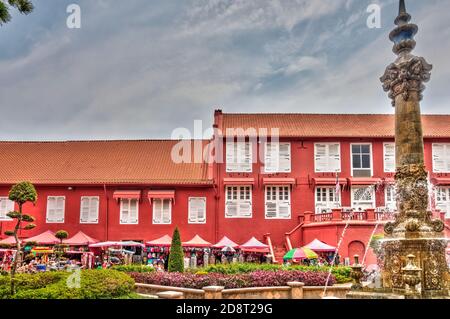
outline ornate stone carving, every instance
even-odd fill
[[[386,69],[384,74],[380,79],[383,84],[384,91],[389,92],[389,97],[393,100],[391,105],[395,106],[395,100],[397,96],[401,94],[405,100],[408,100],[411,91],[417,91],[419,94],[419,99],[422,100],[422,93],[425,88],[424,84],[430,80],[431,75],[432,65],[427,63],[424,58],[410,55],[407,57],[400,57],[397,62],[390,64]]]

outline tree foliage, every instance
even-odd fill
[[[177,227],[176,227],[174,231],[171,245],[170,249],[168,265],[168,271],[171,272],[184,272],[184,258],[181,240],[179,231]]]
[[[12,7],[16,9],[22,14],[28,14],[32,12],[34,8],[33,4],[32,4],[31,0],[0,0],[0,26],[10,21],[11,20],[10,7]]]
[[[68,238],[69,235],[67,231],[63,230],[59,230],[61,231],[56,232],[55,237],[61,240],[61,241]]]

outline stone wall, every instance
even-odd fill
[[[155,295],[165,299],[255,299],[321,299],[324,291],[324,287],[316,287],[306,286],[302,283],[296,282],[289,282],[288,286],[274,287],[260,287],[233,289],[224,289],[224,287],[215,286],[205,287],[202,289],[194,289],[164,286],[145,284],[136,284],[136,292],[144,294]],[[327,288],[325,297],[330,298],[334,298],[345,299],[346,295],[350,290],[350,285],[344,286],[333,286]]]

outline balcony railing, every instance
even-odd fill
[[[346,209],[333,209],[331,213],[319,213],[305,212],[304,217],[304,223],[307,224],[314,223],[335,222],[356,221],[379,222],[389,221],[394,219],[394,213],[386,211],[376,211],[373,209],[368,209],[364,211],[354,211]]]

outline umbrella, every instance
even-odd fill
[[[233,247],[229,246],[226,246],[220,250],[223,252],[234,252],[236,251]]]
[[[285,259],[299,260],[306,259],[316,259],[319,257],[318,256],[315,252],[308,248],[304,247],[300,248],[297,248],[293,249],[286,253],[286,255],[282,258]]]

